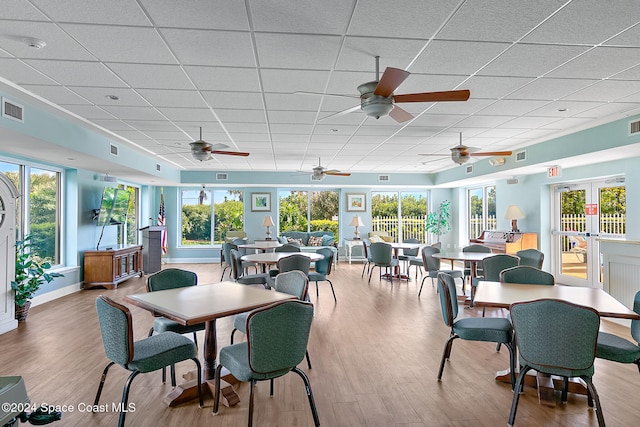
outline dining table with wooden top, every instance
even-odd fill
[[[276,240],[265,240],[263,241],[256,241],[252,243],[247,243],[238,245],[239,248],[249,249],[256,250],[259,252],[266,252],[277,248],[284,245]]]
[[[297,299],[291,295],[261,288],[239,284],[234,282],[222,282],[213,284],[201,284],[194,286],[128,295],[124,297],[124,301],[175,321],[182,325],[191,325],[205,323],[204,357],[203,372],[204,379],[213,393],[217,351],[216,320],[220,318],[245,312],[284,300]],[[197,398],[197,382],[193,380],[177,386],[165,399],[165,403],[172,406]],[[230,385],[223,390],[223,396],[227,399],[229,407],[240,401]],[[233,382],[233,378],[226,377],[228,381]]]
[[[558,299],[595,309],[601,317],[624,319],[640,320],[640,315],[617,300],[602,289],[598,288],[558,285],[539,285],[495,282],[479,280],[474,301],[476,306],[509,309],[512,303],[542,299]],[[563,382],[561,378],[554,378],[538,374],[525,376],[525,384],[537,387],[540,402],[549,406],[555,406],[554,391],[562,388]],[[586,385],[581,379],[570,379],[568,392],[583,394],[587,394]],[[510,383],[509,369],[496,373],[496,380]]]
[[[441,252],[432,254],[433,258],[451,261],[451,268],[452,270],[454,261],[461,261],[470,264],[470,273],[471,283],[477,276],[478,264],[481,264],[484,259],[495,255],[494,253],[476,252],[468,252],[459,251],[455,252]],[[463,298],[466,302],[470,302],[466,294],[466,288],[463,280],[463,289],[462,287]],[[473,293],[473,287],[471,287],[472,291]]]
[[[313,252],[265,252],[263,253],[249,254],[241,256],[241,260],[247,262],[254,262],[252,263],[262,264],[262,271],[265,272],[268,265],[272,265],[277,264],[280,259],[289,256],[298,254],[310,258],[310,261],[313,262],[318,261],[324,258],[324,255]]]

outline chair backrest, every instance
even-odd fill
[[[307,348],[309,334],[313,317],[313,305],[310,303],[299,301],[284,301],[251,311],[246,320],[246,329],[248,348],[249,366],[253,372],[265,374],[293,369],[304,359]]]
[[[324,275],[329,275],[331,272],[331,268],[333,261],[333,251],[328,248],[320,248],[315,252],[324,256],[324,258],[315,262],[315,272]]]
[[[424,246],[421,253],[423,262],[423,266],[427,272],[440,270],[441,260],[433,257],[433,254],[441,252],[439,248],[431,246]]]
[[[366,259],[368,259],[370,256],[370,249],[371,243],[369,239],[364,238],[362,239],[363,245],[363,254]]]
[[[229,242],[225,242],[222,246],[222,250],[224,254],[225,262],[226,265],[231,266],[231,263],[230,250],[233,249],[237,250],[238,249],[237,245],[233,244]]]
[[[103,344],[107,358],[116,363],[122,366],[126,366],[134,357],[134,347],[132,321],[130,310],[126,307],[113,301],[107,297],[99,296],[96,300],[96,306]]]
[[[487,253],[491,253],[491,249],[488,247],[483,245],[477,244],[472,244],[462,248],[462,252],[472,252]],[[464,265],[465,269],[470,269],[471,267],[471,263],[465,260]],[[481,264],[477,266],[478,273],[482,271],[482,264]]]
[[[240,238],[234,238],[231,243],[236,246],[236,248],[241,256],[246,255],[246,248],[240,248],[239,246],[247,243],[246,242],[244,239]]]
[[[540,251],[536,249],[525,249],[516,252],[516,256],[520,257],[520,265],[529,266],[541,269],[543,264],[544,258],[544,254]]]
[[[286,243],[281,246],[274,249],[275,252],[300,252],[300,246],[296,244],[292,243]]]
[[[230,249],[230,256],[231,270],[232,274],[231,276],[236,282],[242,275],[242,263],[240,255],[236,249]]]
[[[582,370],[587,375],[593,375],[593,363],[595,358],[597,338],[600,321],[599,313],[592,308],[578,305],[563,300],[547,299],[522,302],[512,304],[510,308],[511,317],[516,335],[516,340],[521,364],[545,366],[552,373],[564,370]]]
[[[243,239],[247,237],[247,233],[244,231],[238,230],[235,230],[231,231],[227,231],[225,235],[225,241],[227,242],[231,242],[235,239],[239,238],[245,240]]]
[[[198,281],[197,274],[191,271],[174,268],[169,268],[160,271],[148,277],[146,285],[148,293],[149,292],[192,286],[197,285]]]
[[[446,273],[439,273],[437,283],[442,315],[444,323],[449,327],[453,326],[454,321],[458,315],[458,309],[457,293],[454,278],[450,275]]]
[[[383,242],[373,242],[370,247],[370,251],[371,259],[374,264],[383,265],[390,265],[391,262],[393,249],[391,245]]]
[[[519,263],[519,258],[508,254],[499,254],[485,258],[482,263],[482,265],[484,280],[491,281],[500,281],[500,272],[505,269],[517,266]]]
[[[275,278],[275,283],[273,287],[275,291],[297,296],[299,300],[305,300],[308,289],[308,278],[303,272],[296,270],[280,273]]]
[[[439,249],[443,248],[442,247],[442,242],[436,242],[432,244],[429,246],[435,247]]]
[[[282,258],[278,260],[277,266],[280,273],[290,271],[297,270],[301,271],[306,275],[308,275],[310,267],[310,257],[300,254],[293,254]]]
[[[420,248],[418,247],[414,249],[403,249],[403,255],[408,256],[417,256]],[[403,242],[406,243],[420,243],[419,239],[414,238],[410,238],[408,239],[404,239]]]
[[[552,274],[534,267],[519,265],[514,267],[505,269],[500,272],[499,279],[500,282],[509,283],[533,284],[544,285],[555,285],[555,280]]]
[[[633,338],[634,338],[636,342],[640,343],[640,320],[631,320],[631,334]],[[640,290],[635,295],[634,299],[633,310],[640,315]]]

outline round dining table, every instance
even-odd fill
[[[453,261],[459,261],[468,262],[470,265],[470,271],[471,283],[477,276],[477,265],[482,262],[485,258],[496,255],[494,253],[474,252],[466,252],[460,251],[458,252],[445,252],[435,253],[431,256],[438,259],[451,260],[453,269]],[[467,302],[466,293],[463,285],[463,291],[465,302]],[[473,285],[470,290],[473,292]]]
[[[284,245],[276,240],[269,240],[267,241],[257,241],[253,243],[246,243],[237,246],[240,248],[257,250],[261,252],[265,252],[269,250],[277,248]]]
[[[311,262],[319,261],[325,257],[321,254],[313,252],[264,252],[262,253],[248,254],[241,257],[242,261],[258,263],[263,265],[263,272],[266,271],[266,265],[270,265],[277,264],[278,260],[285,257],[296,254],[299,254],[310,258]]]

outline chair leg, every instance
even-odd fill
[[[226,271],[230,266],[225,266],[222,272],[221,279],[220,278],[221,282],[224,277],[224,275]]]
[[[440,381],[443,373],[445,362],[449,357],[450,355],[452,343],[454,339],[458,338],[458,336],[456,335],[452,335],[447,341],[444,348],[440,366],[437,379]]]
[[[587,385],[587,389],[595,402],[596,413],[599,427],[604,427],[605,425],[604,417],[598,394],[592,381],[591,378],[584,376],[581,377]]]
[[[120,413],[118,427],[124,427],[125,421],[126,411],[130,387],[133,380],[140,372],[138,371],[133,371],[128,378],[123,391],[121,405],[121,411]]]
[[[320,426],[320,421],[318,415],[309,380],[307,376],[303,371],[296,367],[292,371],[297,373],[304,381],[306,390],[314,421],[316,427]]]
[[[195,330],[193,333],[194,343],[196,345],[196,349],[198,347],[197,334],[197,333]]]
[[[197,357],[190,359],[194,361],[197,367],[197,383],[198,389],[199,407],[202,408],[203,406],[202,383],[201,385],[202,377],[202,371],[201,364]]]
[[[515,390],[515,380],[516,354],[517,350],[514,342],[509,342],[511,343],[505,343],[505,345],[508,349],[509,351],[510,363],[510,378],[511,382],[512,390]]]
[[[418,296],[420,297],[424,283],[424,282],[427,277],[426,275],[422,280],[421,283]]]
[[[372,275],[372,274],[376,266],[375,265],[370,269],[369,274],[369,278],[368,282],[369,284],[371,279]]]
[[[171,366],[170,364],[170,369],[171,383],[172,387],[175,387],[176,385],[176,381],[175,366],[173,363]]]
[[[315,281],[316,293],[316,297],[319,298],[319,294],[318,281]]]
[[[514,394],[511,408],[508,422],[508,426],[511,427],[514,425],[520,393],[515,391]],[[529,366],[525,366],[520,372],[516,381],[514,390],[520,390],[525,377],[527,371],[531,369]]]
[[[274,393],[274,378],[271,378],[270,381],[270,396],[272,397]]]
[[[248,427],[252,427],[253,416],[254,398],[254,393],[256,380],[251,380],[250,383],[250,393],[249,406],[248,423]]]
[[[334,287],[332,283],[329,279],[326,279],[326,281],[330,283],[331,288],[334,299],[334,303],[335,301],[337,304],[337,299],[335,294]]]
[[[499,352],[501,348],[501,343],[497,343],[496,348],[496,352]]]
[[[569,379],[568,377],[564,377],[563,380],[563,386],[561,396],[561,402],[563,403],[567,403],[568,393]]]
[[[306,361],[307,359],[308,368],[311,369],[312,369],[312,368],[309,355],[308,350],[305,353]]]
[[[112,366],[116,363],[114,362],[110,362],[105,368],[103,371],[99,385],[95,399],[94,403],[94,407],[98,405],[100,396],[101,396],[102,391],[106,377],[111,366]]]
[[[234,328],[231,333],[230,340],[230,345],[233,345],[234,343],[234,335],[237,330],[238,329]]]
[[[222,365],[218,364],[215,371],[214,381],[215,387],[214,386],[213,407],[212,412],[215,416],[218,414],[219,407],[220,387],[220,380]]]

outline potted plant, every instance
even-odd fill
[[[450,219],[450,202],[447,200],[443,200],[440,204],[437,210],[429,213],[426,220],[426,228],[428,232],[437,235],[437,242],[440,242],[440,236],[447,233],[451,230]]]
[[[31,304],[31,300],[36,292],[44,282],[48,283],[57,277],[63,277],[63,274],[52,272],[46,272],[52,266],[48,261],[44,261],[36,255],[31,253],[32,241],[32,236],[28,235],[23,240],[16,242],[15,280],[11,282],[11,286],[15,293],[15,313],[16,319],[20,322],[25,321]]]

